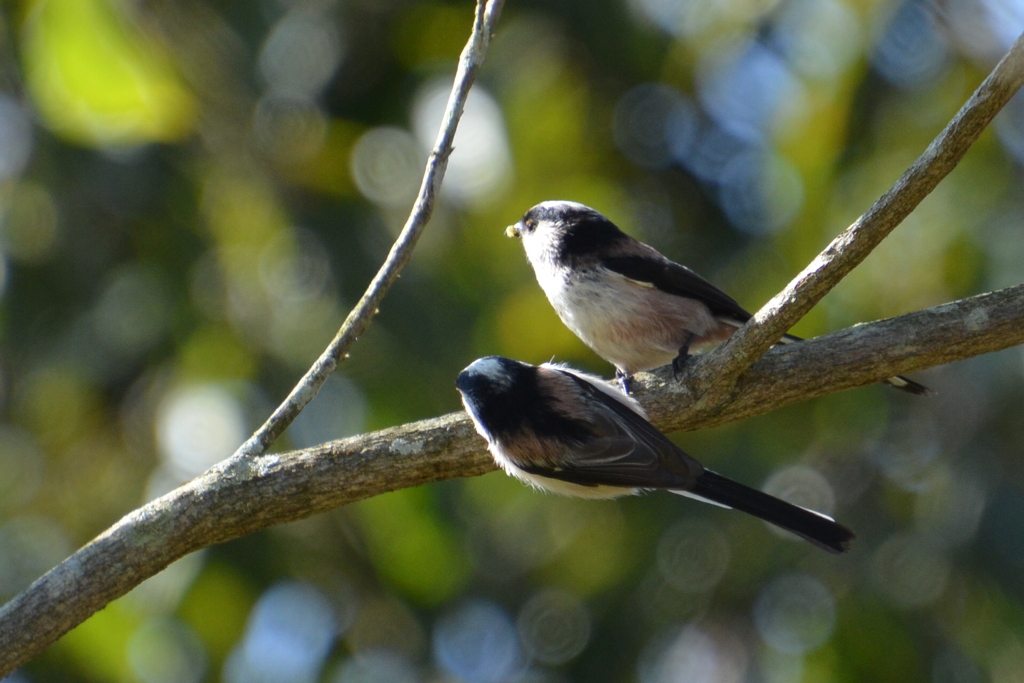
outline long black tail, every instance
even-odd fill
[[[847,552],[850,543],[855,536],[849,529],[823,515],[792,504],[709,471],[705,470],[696,480],[695,487],[686,493],[750,514],[800,536],[818,547],[833,553]]]
[[[929,395],[933,393],[931,389],[904,376],[895,376],[882,381],[886,384],[892,387],[905,392],[916,395]],[[794,335],[786,334],[781,338],[780,343],[785,344],[804,341],[804,339]]]

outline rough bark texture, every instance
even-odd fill
[[[769,412],[794,402],[878,382],[890,377],[971,357],[1024,343],[1024,284],[1010,288],[957,301],[890,319],[859,325],[798,344],[779,346],[769,351],[740,377],[729,403],[711,406],[698,398],[692,374],[675,383],[668,368],[658,371],[655,377],[641,374],[637,393],[655,423],[664,430],[694,430]]]

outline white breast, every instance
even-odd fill
[[[698,301],[665,293],[647,284],[634,281],[601,267],[580,271],[558,265],[545,253],[531,253],[531,241],[524,241],[539,284],[562,321],[594,351],[620,369],[630,373],[662,366],[671,362],[691,333],[701,337],[717,327],[717,323],[706,306]]]
[[[639,493],[639,489],[603,485],[593,486],[587,486],[525,472],[514,464],[497,442],[491,441],[489,445],[489,449],[496,463],[500,467],[509,475],[535,488],[564,496],[600,499],[608,499]]]

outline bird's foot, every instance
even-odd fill
[[[684,369],[691,359],[691,355],[684,350],[672,361],[671,365],[674,379],[678,381]]]
[[[695,337],[695,333],[691,333],[679,350],[677,357],[672,362],[673,377],[677,382],[680,375],[690,359],[689,348]]]

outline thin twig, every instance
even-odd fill
[[[699,395],[704,395],[706,406],[725,405],[736,390],[735,380],[869,254],[937,185],[960,161],[988,124],[1024,83],[1024,34],[1022,34],[956,115],[916,161],[901,177],[869,210],[837,237],[798,275],[754,315],[752,319],[714,352],[698,359],[693,364],[686,383]]]
[[[337,441],[298,452],[252,456],[240,467],[222,463],[192,481],[133,512],[41,578],[0,609],[0,678],[28,661],[56,639],[119,596],[188,553],[271,526],[300,519],[385,492],[451,478],[483,474],[495,468],[465,414],[460,412]],[[702,411],[688,399],[668,371],[637,376],[637,392],[658,428],[693,430],[768,412],[798,400],[876,382],[897,373],[908,372],[1024,343],[1024,284],[891,319],[857,326],[803,343],[771,350],[745,373],[742,393],[721,412]]]
[[[435,145],[428,159],[418,195],[407,221],[380,269],[331,342],[282,403],[265,422],[236,452],[232,459],[260,455],[279,437],[315,395],[356,341],[368,328],[385,295],[411,257],[412,251],[431,217],[434,203],[442,182],[453,146],[454,136],[470,90],[489,46],[504,0],[478,0],[472,33],[461,55],[453,86]]]

